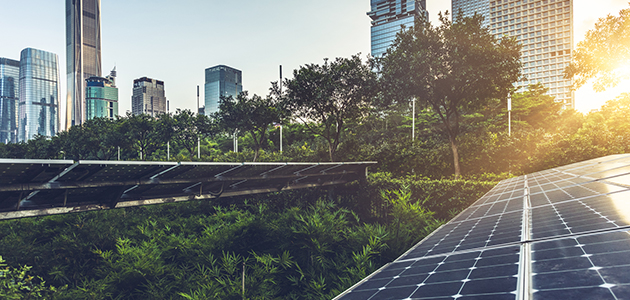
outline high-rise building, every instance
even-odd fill
[[[34,135],[52,136],[56,135],[59,130],[59,82],[58,57],[56,54],[40,50],[30,48],[26,48],[21,53],[20,59],[19,86],[18,133],[18,141],[26,141],[33,138]]]
[[[396,38],[397,33],[401,31],[402,25],[406,28],[413,27],[416,20],[422,17],[428,19],[428,12],[426,9],[426,0],[371,0],[371,11],[366,14],[372,19],[371,26],[371,56],[376,57],[383,55]]]
[[[563,78],[563,72],[570,62],[573,49],[573,0],[491,0],[485,16],[490,22],[491,33],[498,37],[505,36],[514,37],[522,45],[521,58],[524,78],[516,84],[520,91],[525,90],[529,84],[540,83],[549,89],[548,95],[554,96],[556,100],[563,103],[568,108],[575,108],[575,100],[574,93],[571,89],[572,82]],[[453,5],[457,2],[475,2],[473,1],[454,1]],[[469,6],[471,10],[474,6]]]
[[[475,13],[484,16],[483,26],[486,26],[490,24],[489,14],[490,6],[490,0],[452,0],[452,16],[458,17],[461,9],[462,17],[472,17]]]
[[[219,102],[221,97],[236,96],[243,91],[242,82],[242,71],[223,65],[220,65],[205,69],[205,104],[204,113],[208,115],[219,111]]]
[[[118,89],[115,84],[116,71],[115,69],[111,71],[110,75],[104,78],[95,76],[91,77],[86,80],[86,115],[87,120],[95,118],[104,117],[111,119],[114,119],[118,114]]]
[[[164,83],[165,82],[145,77],[134,79],[132,97],[132,112],[134,115],[147,114],[154,117],[167,112],[167,107],[164,87]]]
[[[85,88],[86,79],[95,76],[102,77],[101,62],[101,31],[100,0],[66,0],[66,39],[67,61],[67,91],[66,128],[83,123],[86,117]]]
[[[6,58],[0,58],[0,142],[3,143],[17,142],[18,116],[19,86],[19,78],[20,62],[18,61]]]

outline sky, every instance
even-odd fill
[[[267,95],[272,81],[279,80],[279,65],[283,65],[283,76],[290,79],[294,70],[305,64],[322,64],[324,58],[347,57],[360,53],[364,58],[370,53],[370,19],[366,14],[370,9],[370,0],[247,0],[233,1],[211,0],[101,0],[103,76],[115,66],[117,70],[117,85],[119,89],[119,114],[124,115],[131,107],[132,80],[145,76],[164,81],[166,96],[170,103],[170,112],[178,108],[196,110],[196,86],[200,86],[200,101],[203,105],[204,70],[215,65],[227,65],[243,71],[243,88],[251,94]],[[65,60],[65,0],[0,0],[1,19],[0,57],[19,59],[20,51],[28,47],[44,50],[58,54],[60,61],[62,116],[65,116],[66,75]],[[598,19],[609,14],[617,15],[621,9],[630,7],[627,0],[598,0],[595,6],[592,0],[574,0],[574,39],[577,43]],[[619,88],[603,93],[594,93],[589,85],[576,92],[576,108],[584,113],[596,108],[628,88],[622,84]],[[438,12],[450,10],[450,0],[426,0],[431,20],[436,21]]]

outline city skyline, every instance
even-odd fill
[[[322,64],[324,58],[347,57],[360,52],[363,58],[370,53],[370,19],[366,14],[370,9],[370,0],[322,1],[311,3],[276,1],[257,2],[248,0],[240,9],[231,9],[227,3],[186,1],[181,5],[167,1],[158,1],[141,16],[135,13],[145,5],[140,1],[129,3],[118,0],[102,2],[101,13],[103,67],[107,69],[116,66],[118,70],[119,110],[121,115],[130,110],[133,79],[144,77],[159,78],[170,84],[167,93],[171,112],[178,108],[196,111],[196,85],[204,85],[204,68],[219,64],[239,66],[250,94],[267,95],[271,81],[278,81],[278,65],[283,65],[285,78],[292,77],[292,70],[309,63]],[[32,3],[12,2],[2,6],[11,9],[14,13],[0,21],[0,25],[11,28],[11,24],[17,24],[21,14],[33,19],[18,30],[7,31],[7,40],[13,42],[0,44],[0,56],[17,60],[22,49],[31,47],[57,53],[60,57],[60,72],[65,73],[65,8],[63,3],[39,0]],[[575,40],[580,41],[598,18],[611,14],[616,15],[620,9],[629,7],[626,0],[601,0],[596,7],[584,7],[585,0],[575,0]],[[437,12],[450,10],[450,1],[426,0],[431,22],[437,22]],[[593,108],[589,103],[581,103],[577,96],[577,109],[587,111]],[[595,94],[602,100],[612,100],[616,95],[606,96]],[[61,77],[62,95],[65,95],[65,78]],[[218,47],[217,41],[226,41]],[[61,116],[65,116],[65,104]],[[604,101],[595,104],[598,108]]]

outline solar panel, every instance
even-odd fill
[[[393,262],[386,265],[334,299],[342,300],[425,299],[630,299],[630,155],[613,155],[504,180],[460,214],[428,236]]]
[[[116,161],[25,160],[0,159],[0,219],[18,218],[23,217],[125,207],[143,205],[264,193],[295,189],[343,184],[366,177],[367,168],[375,162],[301,163],[219,163]]]

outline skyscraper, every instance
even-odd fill
[[[484,20],[483,25],[486,26],[490,24],[489,14],[490,6],[490,0],[452,0],[452,16],[457,17],[461,9],[462,17],[472,17],[476,13],[480,15],[484,16]]]
[[[223,65],[219,65],[205,69],[205,106],[204,113],[207,115],[213,113],[218,112],[220,97],[222,96],[226,97],[231,96],[235,97],[243,91],[242,82],[242,71]]]
[[[573,0],[491,0],[485,16],[489,21],[491,32],[497,37],[506,36],[515,37],[523,47],[521,53],[524,79],[515,84],[522,92],[529,84],[540,83],[549,89],[548,94],[555,97],[557,101],[561,102],[568,108],[575,108],[574,92],[570,91],[571,81],[563,79],[563,71],[570,62],[573,49]],[[453,0],[453,10],[456,3],[462,8],[481,10],[476,6],[466,6],[463,2],[476,2],[471,0],[467,1],[461,1]],[[470,14],[470,10],[463,13]]]
[[[18,141],[27,141],[37,134],[45,136],[53,136],[58,133],[59,125],[59,82],[58,57],[56,54],[40,50],[30,48],[26,48],[21,53],[20,59],[19,86],[18,133]]]
[[[17,142],[17,121],[19,94],[19,78],[20,62],[6,58],[0,58],[0,142],[3,143]]]
[[[86,120],[95,118],[104,117],[111,119],[118,115],[118,89],[115,84],[116,71],[115,69],[111,71],[110,75],[104,78],[95,76],[91,77],[86,80]]]
[[[67,64],[67,91],[66,128],[83,123],[86,117],[85,88],[85,80],[90,77],[95,76],[101,77],[101,63],[100,0],[66,0],[66,30]]]
[[[162,113],[166,113],[167,107],[164,87],[164,83],[165,82],[145,77],[134,79],[132,97],[132,112],[134,115],[147,114],[155,117]]]
[[[371,54],[375,57],[380,56],[385,53],[387,49],[394,41],[397,33],[401,31],[402,24],[407,28],[414,26],[415,20],[424,17],[428,20],[428,13],[426,9],[426,0],[371,0],[371,11],[366,14],[372,19],[371,26]]]

